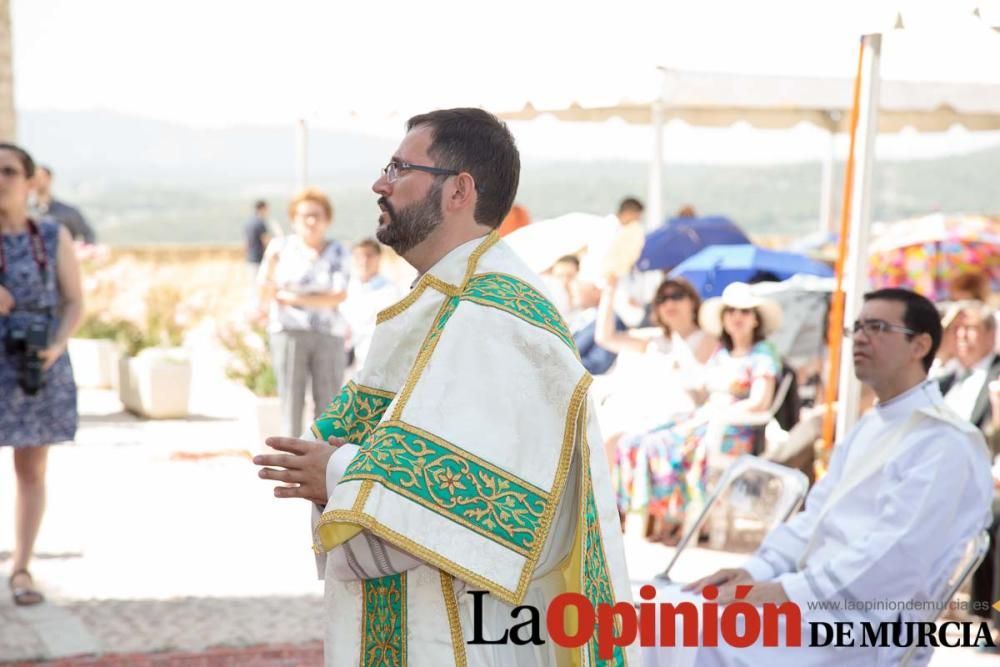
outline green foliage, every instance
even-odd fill
[[[277,384],[267,344],[267,333],[262,325],[254,324],[247,329],[240,329],[234,326],[221,328],[218,335],[222,345],[230,354],[230,358],[226,365],[225,372],[228,378],[238,381],[252,391],[256,396],[265,397],[277,396]]]
[[[163,286],[150,289],[146,296],[145,322],[141,325],[127,319],[96,314],[86,316],[83,323],[74,335],[79,338],[103,339],[116,341],[121,346],[125,356],[134,357],[144,349],[152,347],[179,347],[183,341],[184,330],[177,317],[177,313],[181,300],[181,294],[177,289],[169,286]]]

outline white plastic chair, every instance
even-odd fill
[[[967,543],[964,555],[952,575],[942,584],[938,596],[933,600],[937,603],[929,614],[920,621],[935,623],[943,610],[954,597],[965,581],[978,567],[985,557],[990,545],[990,536],[988,531],[984,530]],[[901,667],[906,667],[916,654],[918,646],[913,644],[904,654],[899,663]]]
[[[736,459],[727,469],[691,527],[686,531],[666,569],[656,578],[670,581],[670,572],[689,543],[698,536],[701,528],[716,505],[724,498],[730,508],[742,502],[753,500],[753,494],[747,492],[756,489],[758,498],[763,497],[765,489],[777,489],[778,494],[771,506],[769,519],[764,522],[766,531],[787,520],[801,505],[807,493],[809,484],[807,476],[801,471],[750,455],[743,455]]]

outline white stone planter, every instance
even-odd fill
[[[142,351],[135,357],[121,359],[119,365],[119,397],[126,409],[141,416],[158,419],[186,417],[191,390],[192,369],[190,360],[184,351],[178,348],[149,348]]]
[[[92,388],[112,388],[117,378],[118,372],[118,364],[121,354],[119,345],[115,341],[100,339],[70,338],[68,345],[68,351],[73,368],[75,381],[78,386]]]

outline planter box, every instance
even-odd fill
[[[117,378],[118,372],[118,365],[121,354],[119,345],[114,341],[103,339],[70,338],[68,345],[68,351],[73,369],[75,382],[79,387],[98,388],[112,388]]]
[[[127,410],[143,417],[158,419],[183,417],[189,414],[188,407],[191,389],[192,368],[190,359],[181,349],[152,348],[141,351],[136,357],[121,359],[119,363],[119,398]]]

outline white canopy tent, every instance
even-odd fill
[[[499,114],[506,120],[526,121],[548,114],[561,121],[602,122],[618,117],[629,123],[654,125],[653,158],[651,164],[647,219],[655,225],[662,220],[661,178],[663,166],[663,125],[675,119],[696,127],[726,127],[741,123],[760,129],[785,129],[808,123],[827,130],[832,134],[847,132],[853,82],[847,79],[766,76],[663,70],[663,85],[660,99],[642,103],[626,101],[616,105],[584,107],[574,103],[564,108],[537,109],[530,102],[520,111]],[[958,125],[970,130],[1000,130],[1000,84],[936,83],[901,81],[886,81],[881,84],[878,133],[897,132],[907,128],[928,132],[941,132]],[[822,225],[825,230],[830,226],[833,143],[831,139],[829,153],[824,157],[823,198],[820,204]],[[995,53],[996,62],[1000,62],[1000,35],[996,35]]]
[[[956,125],[975,131],[1000,129],[1000,31],[990,26],[999,20],[991,12],[987,18],[979,12],[959,17],[951,15],[940,22],[920,24],[933,30],[907,30],[904,14],[897,14],[893,28],[867,34],[863,41],[862,76],[854,182],[850,212],[850,230],[845,266],[846,286],[845,318],[849,321],[859,309],[864,283],[863,259],[868,256],[871,203],[870,191],[874,160],[874,137],[880,132],[895,132],[908,128],[920,131],[944,131]],[[604,121],[616,117],[631,123],[653,124],[654,133],[647,220],[661,221],[662,132],[665,121],[679,120],[695,126],[716,127],[745,123],[757,128],[790,128],[808,122],[834,133],[848,131],[853,85],[850,79],[738,75],[661,69],[663,81],[659,98],[642,102],[625,100],[618,104],[586,106],[574,103],[561,107],[537,108],[529,101],[521,110],[500,114],[507,120],[528,120],[547,114],[564,121]],[[881,80],[882,71],[893,72],[896,66],[931,48],[941,52],[935,72],[949,67],[959,75],[956,80],[932,84],[924,80]],[[857,419],[860,388],[849,364],[841,363],[837,433],[844,433]],[[832,151],[825,161],[822,218],[831,211]],[[844,340],[842,359],[849,359],[849,340]],[[975,73],[973,79],[961,75],[967,71]],[[882,53],[888,54],[888,63],[883,62]]]

